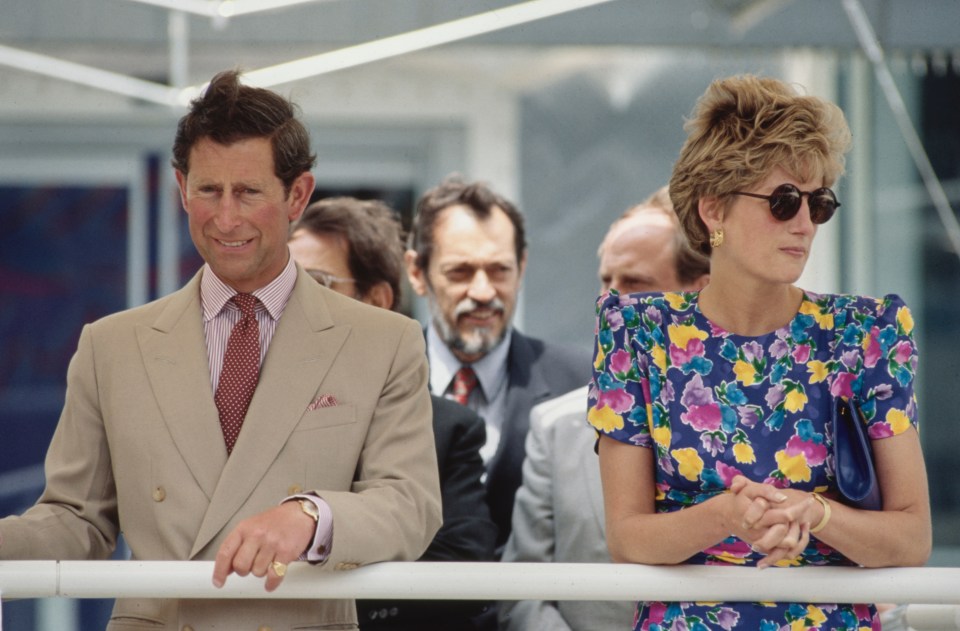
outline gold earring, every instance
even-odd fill
[[[724,240],[724,233],[722,227],[721,227],[716,230],[710,233],[709,242],[711,248],[719,248],[723,244]]]

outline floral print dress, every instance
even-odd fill
[[[590,386],[588,420],[595,429],[618,441],[656,450],[656,511],[675,512],[724,492],[738,473],[758,482],[807,491],[834,492],[832,438],[828,426],[835,397],[855,397],[867,421],[869,436],[875,440],[899,434],[918,422],[913,384],[917,361],[910,310],[896,294],[881,298],[805,293],[800,309],[787,326],[766,335],[749,337],[732,334],[707,320],[698,308],[698,293],[619,294],[613,290],[598,300],[597,340],[593,379]],[[637,631],[739,629],[762,630],[837,629],[841,630],[880,629],[879,618],[873,605],[855,604],[641,602],[634,625]],[[688,559],[689,564],[755,565],[760,557],[744,541],[732,536]],[[801,557],[779,565],[852,565],[849,559],[813,537]]]

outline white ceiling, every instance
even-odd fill
[[[330,56],[330,52],[498,10],[505,15],[526,4],[548,9],[563,5],[587,4],[590,0],[267,0],[91,0],[0,0],[0,65],[25,73],[37,72],[58,81],[110,85],[110,89],[128,95],[141,89],[148,100],[167,98],[163,88],[201,83],[214,71],[230,67],[242,67],[248,72],[302,57]],[[478,49],[506,51],[545,47],[801,47],[855,49],[859,43],[840,0],[592,0],[596,5],[498,29],[494,13],[493,30],[443,45],[453,60]],[[919,51],[960,59],[960,3],[956,0],[859,0],[882,46],[889,51],[912,53]],[[295,5],[226,19],[196,15],[204,11],[216,12],[227,4],[241,10],[263,1]]]

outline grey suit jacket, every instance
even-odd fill
[[[349,569],[371,562],[419,558],[440,525],[440,503],[423,338],[415,321],[331,292],[298,269],[298,278],[263,363],[259,383],[232,455],[227,459],[210,381],[201,314],[198,273],[186,287],[153,303],[108,317],[85,327],[69,369],[66,402],[46,459],[47,486],[39,502],[22,516],[0,520],[0,559],[92,559],[108,557],[121,530],[136,560],[211,560],[227,535],[241,520],[268,509],[293,492],[313,489],[331,506],[334,518],[332,553],[316,571]],[[119,599],[108,629],[227,629],[262,625],[278,629],[356,628],[354,601],[260,600],[234,601]],[[334,395],[338,405],[307,410],[320,395]]]
[[[583,387],[536,406],[531,414],[530,429],[526,444],[527,458],[523,466],[523,483],[516,495],[512,533],[506,545],[502,561],[509,562],[610,563],[605,537],[604,511],[598,458],[594,451],[596,433],[586,422],[587,388]],[[507,601],[500,603],[500,631],[599,631],[629,629],[632,621],[635,602],[531,601]]]

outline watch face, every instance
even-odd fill
[[[312,501],[300,499],[300,503],[301,507],[304,513],[308,515],[318,522],[319,520],[319,512],[317,507]]]

